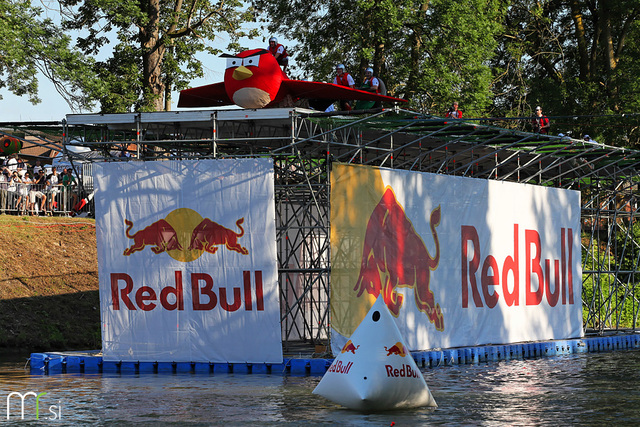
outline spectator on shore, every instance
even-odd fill
[[[39,177],[39,171],[43,169],[41,165],[41,161],[38,159],[37,159],[33,168],[33,177],[35,178]]]
[[[6,167],[2,167],[2,173],[0,173],[0,213],[4,214],[7,208],[7,199],[8,195],[7,190],[9,179],[9,172]]]
[[[54,166],[51,174],[47,176],[46,187],[45,193],[47,196],[47,206],[46,215],[52,216],[53,210],[57,207],[57,202],[56,197],[59,192],[59,178],[56,167]]]
[[[18,186],[18,190],[19,198],[16,207],[21,215],[26,215],[27,212],[29,212],[31,203],[30,202],[29,192],[32,182],[32,180],[29,172],[25,172],[21,178],[21,182]]]
[[[8,204],[7,209],[10,210],[16,209],[18,212],[19,198],[17,204],[16,202],[18,195],[18,187],[21,182],[20,178],[17,171],[13,171],[11,174],[7,189],[8,195]]]
[[[45,211],[47,197],[44,191],[46,186],[46,177],[44,169],[39,169],[39,176],[35,177],[34,178],[31,191],[30,190],[31,215],[39,215],[40,211],[44,213]],[[39,210],[38,198],[40,202],[40,208]]]
[[[74,177],[71,169],[64,168],[62,174],[62,183],[64,206],[64,212],[71,210],[68,208],[75,206],[78,200],[78,196],[76,192],[76,187],[77,183],[75,177]],[[69,204],[69,201],[70,197],[73,203]]]
[[[10,172],[12,173],[17,170],[17,155],[15,154],[11,154],[8,159],[5,160],[5,165]]]

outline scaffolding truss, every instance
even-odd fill
[[[273,158],[275,169],[275,202],[282,332],[285,345],[301,340],[314,343],[325,343],[329,336],[330,325],[329,310],[330,237],[329,175],[333,162],[354,163],[389,168],[523,183],[577,190],[582,194],[582,249],[584,325],[589,333],[637,328],[639,305],[636,283],[640,275],[640,231],[637,224],[640,152],[576,139],[514,131],[462,120],[449,120],[397,109],[362,112],[329,114],[299,108],[253,110],[225,110],[97,115],[68,115],[63,123],[65,152],[70,161],[115,161],[216,158],[267,156]]]

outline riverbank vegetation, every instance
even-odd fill
[[[332,82],[336,63],[343,63],[359,84],[368,66],[386,83],[389,94],[407,99],[411,110],[442,116],[453,101],[458,101],[465,117],[508,128],[531,130],[531,119],[537,104],[551,119],[551,133],[581,138],[586,134],[607,145],[640,147],[640,91],[637,77],[640,60],[640,4],[635,0],[600,1],[514,0],[379,0],[374,2],[358,0],[263,0],[218,2],[187,0],[97,1],[59,0],[47,13],[24,0],[6,0],[0,7],[0,69],[8,72],[0,77],[0,85],[18,95],[27,95],[37,103],[37,72],[44,72],[71,106],[101,113],[170,110],[176,92],[191,85],[194,80],[205,76],[207,60],[223,52],[233,54],[248,48],[267,47],[266,39],[275,34],[285,44],[292,59],[288,72],[291,78]],[[208,70],[221,76],[224,70]],[[57,20],[44,19],[58,13]]]

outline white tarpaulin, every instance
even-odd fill
[[[104,360],[137,361],[186,361],[282,363],[282,352],[277,279],[273,163],[268,159],[96,163],[94,167],[96,219]]]
[[[341,348],[378,295],[382,294],[411,350],[582,337],[580,222],[580,193],[576,191],[497,181],[346,165],[334,165],[332,170],[331,217],[332,270],[331,275],[332,347],[335,352]]]

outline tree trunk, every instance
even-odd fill
[[[416,13],[416,17],[415,22],[411,25],[410,46],[410,62],[409,75],[407,76],[407,80],[405,98],[408,99],[417,91],[417,78],[420,74],[420,60],[422,53],[423,43],[422,39],[423,35],[422,25],[429,7],[430,0],[426,0],[421,4],[420,8]]]
[[[164,56],[165,47],[160,39],[159,25],[160,9],[160,0],[148,0],[147,7],[148,24],[140,31],[142,50],[143,48],[143,74],[144,84],[147,89],[144,95],[144,102],[143,109],[154,111],[162,111],[164,107],[164,96],[165,88],[162,79],[162,63]]]
[[[602,44],[604,49],[606,70],[609,75],[616,67],[617,62],[614,53],[613,36],[611,30],[611,19],[609,11],[610,6],[607,1],[602,1],[601,14]]]
[[[572,17],[574,24],[575,32],[577,40],[579,56],[580,79],[585,82],[589,73],[589,60],[586,37],[586,33],[584,25],[583,17],[580,6],[580,2],[577,0],[571,0],[570,4]]]

